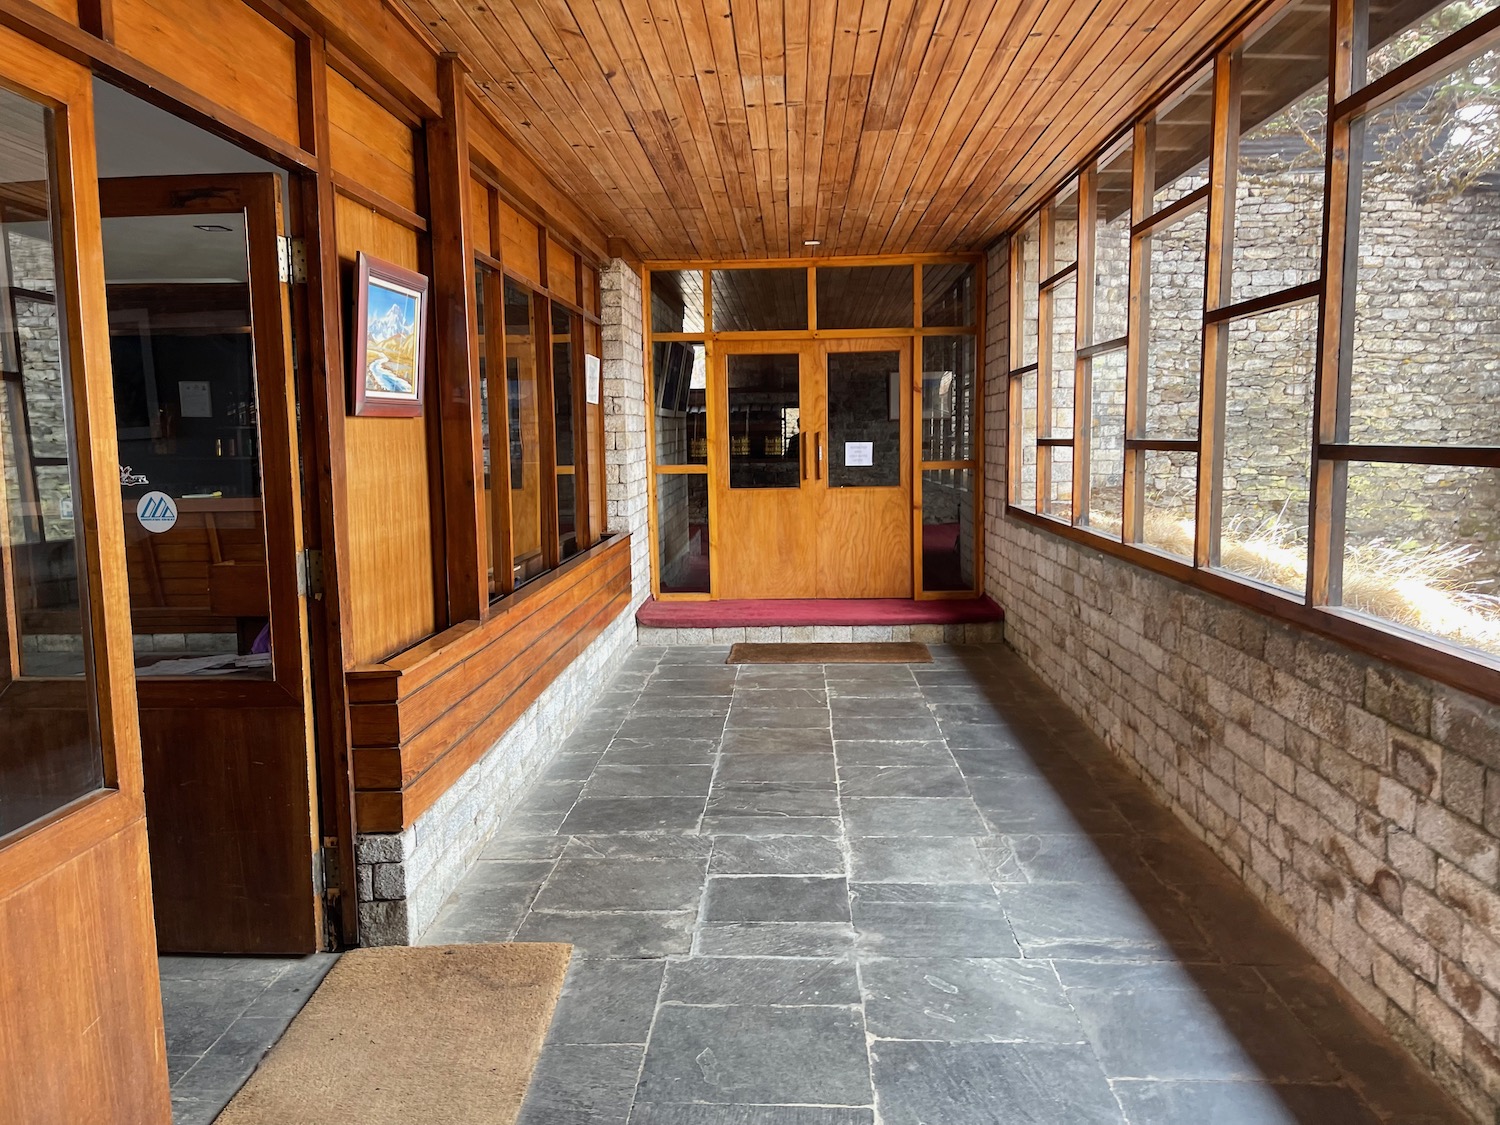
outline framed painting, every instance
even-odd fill
[[[392,417],[421,417],[425,366],[425,325],[429,278],[360,252],[355,269],[355,311],[351,351],[352,411],[357,416]]]

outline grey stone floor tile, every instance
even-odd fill
[[[556,859],[536,860],[478,860],[463,881],[461,893],[477,892],[506,887],[524,887],[539,888],[552,872],[556,864]]]
[[[539,783],[568,781],[585,782],[599,763],[608,744],[608,739],[596,750],[589,752],[558,753],[541,772],[538,779]],[[525,810],[524,800],[518,808],[518,813]]]
[[[1170,989],[1068,989],[1068,995],[1107,1074],[1112,1078],[1135,1078],[1324,1083],[1338,1080],[1340,1072],[1314,1038],[1278,1000],[1266,994]]]
[[[506,817],[500,828],[500,833],[509,836],[531,836],[556,834],[570,812],[569,808],[545,812],[531,812],[523,805],[518,811]]]
[[[704,816],[701,832],[711,835],[787,836],[791,835],[814,836],[833,836],[841,830],[841,822],[834,817],[771,815],[715,814]]]
[[[290,1015],[282,1017],[242,1017],[233,1021],[217,1041],[175,1085],[174,1092],[189,1098],[197,1098],[207,1103],[219,1098],[221,1107],[237,1092],[284,1031],[291,1019]]]
[[[661,738],[653,739],[623,738],[615,737],[599,761],[599,766],[634,766],[712,764],[719,752],[720,742],[716,739]]]
[[[929,741],[941,737],[937,723],[930,715],[904,718],[871,718],[844,715],[834,717],[832,727],[834,740],[907,741]]]
[[[594,834],[569,839],[561,857],[568,860],[585,859],[683,859],[707,860],[713,849],[712,840],[703,837],[677,834],[626,833],[618,835]]]
[[[734,690],[738,692],[762,689],[781,690],[792,688],[807,688],[811,690],[826,690],[827,686],[821,667],[817,666],[742,666],[738,677],[734,684]]]
[[[856,899],[853,911],[857,947],[862,955],[887,957],[930,956],[969,958],[1019,957],[1021,952],[999,903],[868,902]]]
[[[584,913],[608,911],[686,911],[696,908],[701,898],[706,866],[705,861],[694,859],[624,859],[618,858],[565,860],[561,860],[533,903],[533,910],[548,913]]]
[[[621,960],[575,960],[571,965],[548,1033],[548,1042],[566,1044],[644,1044],[647,1040],[659,997],[666,961],[662,959]]]
[[[908,696],[898,697],[883,696],[873,697],[859,697],[835,696],[829,706],[835,720],[849,718],[881,718],[925,720],[931,718],[931,713],[925,700],[920,695]]]
[[[280,958],[166,954],[158,957],[159,978],[164,981],[221,981],[241,987],[267,986],[277,979],[287,968],[288,960]]]
[[[855,941],[854,931],[850,923],[736,923],[704,924],[698,930],[693,951],[700,956],[727,957],[842,957],[853,953]]]
[[[835,789],[837,784],[835,762],[832,753],[809,755],[773,753],[727,752],[721,756],[714,778],[715,784],[720,786],[780,783],[808,788]]]
[[[1147,963],[1133,962],[1056,959],[1051,962],[1065,988],[1126,991],[1160,990],[1198,992],[1239,992],[1269,995],[1271,991],[1258,971],[1252,967],[1228,965],[1216,962],[1188,962],[1175,959]]]
[[[937,883],[977,884],[989,881],[988,869],[974,839],[962,837],[907,839],[892,837],[851,837],[848,841],[851,880],[857,882]]]
[[[795,1007],[739,1006],[711,1008],[668,1005],[660,1008],[647,1051],[639,1088],[639,1098],[646,1103],[741,1103],[864,1106],[872,1101],[863,1022],[857,1009],[845,1007]]]
[[[826,712],[828,708],[828,691],[824,688],[786,687],[751,688],[737,685],[734,692],[733,701],[735,707],[744,706],[755,708],[812,709]]]
[[[799,756],[812,753],[831,752],[833,748],[833,737],[826,724],[818,727],[795,729],[739,729],[726,731],[722,748],[725,754],[766,754],[773,753]]]
[[[852,882],[850,890],[854,900],[863,904],[884,903],[933,903],[995,905],[998,901],[994,886],[985,884],[921,882]]]
[[[868,836],[931,837],[973,837],[987,835],[987,828],[974,804],[967,798],[880,798],[844,797],[841,801],[846,828],[850,835]]]
[[[777,1006],[832,1005],[856,1006],[861,1003],[860,985],[851,959],[828,959],[732,957],[701,957],[669,961],[661,998],[663,1003],[694,1005],[773,1005]]]
[[[643,1051],[640,1046],[616,1046],[551,1044],[544,1049],[530,1082],[517,1125],[627,1125]]]
[[[1380,1125],[1379,1120],[1349,1088],[1342,1086],[1276,1085],[1260,1082],[1150,1081],[1119,1080],[1111,1083],[1130,1121],[1162,1125],[1373,1125]]]
[[[839,839],[813,836],[740,836],[720,835],[714,837],[714,847],[709,869],[712,874],[821,875],[846,875],[844,851]]]
[[[629,913],[560,914],[531,911],[515,933],[515,941],[564,942],[574,945],[574,957],[583,959],[654,958],[687,954],[691,947],[695,912],[669,913]]]
[[[780,729],[796,731],[821,731],[829,728],[830,722],[827,711],[804,708],[775,708],[742,706],[738,702],[728,714],[726,731],[768,731]]]
[[[616,737],[638,739],[675,738],[716,739],[722,736],[725,728],[725,715],[683,715],[675,716],[632,717],[624,721],[616,733]]]
[[[1073,1043],[1084,1042],[1083,1028],[1048,962],[1011,959],[914,958],[861,960],[859,970],[869,1033],[877,1038],[914,1040]]]
[[[838,793],[831,789],[816,788],[776,782],[754,783],[737,783],[722,784],[710,793],[705,815],[713,817],[730,816],[814,816],[837,817],[840,811]]]
[[[1173,956],[1202,960],[1214,960],[1212,951],[1180,903],[1164,888],[1154,892],[1113,884],[1055,884],[999,885],[999,897],[1027,956],[1085,958],[1092,956],[1140,957],[1151,961]]]
[[[877,1041],[871,1047],[878,1108],[883,1125],[1018,1125],[1124,1125],[1124,1119],[1107,1082],[1087,1046]]]
[[[703,922],[847,922],[850,918],[847,880],[841,877],[801,876],[715,876],[710,878],[704,899]]]
[[[687,765],[683,764],[657,765],[608,765],[607,753],[584,787],[581,795],[588,798],[607,797],[697,797],[707,795],[713,772],[712,764]]]
[[[521,861],[526,860],[550,860],[560,856],[566,843],[566,837],[560,837],[554,834],[542,834],[529,836],[516,834],[502,830],[496,834],[480,853],[479,860]]]
[[[916,682],[911,668],[916,666],[885,664],[829,664],[824,666],[824,675],[830,683],[837,681],[862,681],[908,685]]]
[[[297,1015],[338,959],[338,954],[316,953],[292,959],[284,971],[244,1012],[244,1018],[262,1018],[288,1020]]]
[[[173,1014],[166,1027],[167,1054],[202,1055],[214,1045],[236,1019],[258,998],[268,985],[265,980],[223,979],[163,979],[161,983],[164,1010]]]
[[[433,923],[420,938],[420,944],[429,945],[461,944],[512,940],[528,911],[530,895],[505,902],[492,902],[478,896],[468,895],[461,889],[440,911]]]
[[[1268,966],[1312,966],[1314,959],[1295,937],[1272,918],[1251,896],[1244,886],[1216,882],[1179,886],[1178,890],[1186,901],[1186,907],[1197,926],[1205,935],[1218,956],[1235,963]]]
[[[897,699],[913,701],[923,701],[922,693],[915,683],[860,680],[830,680],[827,685],[830,700],[847,699]]]
[[[668,832],[696,832],[707,797],[583,797],[559,824],[559,832],[567,835]]]
[[[990,847],[996,854],[992,861],[996,866],[1015,867],[1024,874],[1024,881],[1036,883],[1152,883],[1155,878],[1134,852],[1135,837],[1123,835],[1093,836],[1084,833],[1064,834],[1023,833],[999,836]]]
[[[1024,750],[1020,741],[1009,729],[992,724],[965,722],[954,719],[944,719],[939,722],[942,737],[952,749],[1008,749],[1014,751]]]
[[[840,765],[840,794],[847,797],[965,798],[969,792],[965,778],[956,765],[939,763],[928,765],[877,767]]]
[[[954,758],[941,740],[903,742],[842,740],[834,743],[839,770],[874,767],[929,767],[938,768],[955,765]]]
[[[874,1125],[873,1110],[869,1109],[804,1106],[655,1105],[637,1101],[629,1125]]]
[[[167,1054],[169,1085],[175,1085],[180,1078],[194,1065],[199,1061],[202,1055],[174,1054]]]

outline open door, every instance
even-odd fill
[[[108,1121],[167,1125],[171,1119],[147,857],[102,275],[90,77],[86,69],[0,27],[0,310],[0,1119],[38,1125]]]
[[[301,953],[319,948],[322,902],[314,868],[318,848],[306,617],[299,576],[302,518],[287,285],[281,280],[279,236],[283,229],[279,176],[266,173],[106,180],[101,185],[104,254],[121,471],[120,488],[139,703],[158,944],[164,952]]]

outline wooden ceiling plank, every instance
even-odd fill
[[[752,209],[742,216],[740,227],[740,244],[734,253],[749,257],[757,252],[755,248],[765,245],[764,222],[764,200],[756,177],[744,87],[740,74],[732,15],[728,0],[702,0],[704,22],[726,115],[723,133],[731,148],[743,195]],[[693,0],[680,0],[685,6]]]

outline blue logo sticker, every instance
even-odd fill
[[[137,517],[142,526],[149,532],[157,534],[171,530],[178,518],[177,506],[171,497],[161,491],[152,491],[142,496],[137,503]]]

